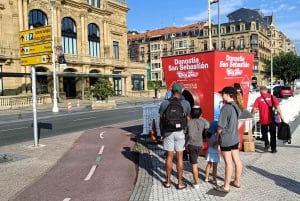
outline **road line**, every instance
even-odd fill
[[[90,170],[90,171],[86,177],[85,177],[84,181],[86,181],[90,180],[90,179],[94,173],[96,169],[97,165],[93,165],[91,169]]]
[[[77,119],[73,120],[73,122],[86,120],[93,119],[97,118],[95,117],[89,117],[85,118]]]
[[[30,128],[28,127],[19,127],[21,128],[16,128],[3,130],[0,130],[0,132],[10,131],[19,130],[26,128]]]
[[[100,139],[103,139],[104,138],[103,135],[105,132],[105,131],[101,132],[99,135]]]
[[[104,145],[102,145],[98,153],[100,155],[102,155],[104,149]]]
[[[62,201],[70,201],[72,199],[70,198],[66,198]]]

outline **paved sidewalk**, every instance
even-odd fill
[[[260,201],[271,200],[276,201],[283,200],[300,200],[300,133],[300,125],[294,132],[292,138],[292,144],[283,143],[281,139],[277,141],[278,153],[275,154],[262,152],[264,146],[262,141],[256,141],[256,152],[242,152],[240,153],[243,164],[243,173],[241,179],[241,188],[237,188],[231,187],[229,194],[221,193],[214,190],[214,184],[203,182],[206,163],[204,157],[199,157],[198,161],[199,167],[200,177],[202,181],[198,190],[192,187],[193,180],[191,170],[191,166],[189,162],[185,162],[184,179],[188,186],[185,190],[176,190],[176,167],[174,162],[172,177],[173,184],[171,188],[164,188],[161,182],[165,181],[164,158],[164,153],[162,149],[162,145],[156,145],[151,143],[148,138],[141,138],[140,142],[142,149],[142,153],[140,159],[140,164],[138,180],[130,200],[133,201],[147,200],[152,201],[188,201],[217,200],[244,201],[251,200]],[[225,171],[223,160],[219,165],[218,170],[218,184],[222,185]],[[293,122],[298,124],[300,122]]]
[[[173,201],[224,200],[243,201],[278,200],[300,200],[300,156],[299,152],[300,148],[300,118],[298,117],[291,125],[293,131],[292,144],[284,144],[278,139],[278,153],[274,154],[268,153],[262,153],[263,145],[261,141],[257,141],[256,146],[256,152],[241,152],[241,157],[244,168],[241,180],[242,187],[239,189],[232,187],[230,193],[226,194],[219,193],[213,190],[214,185],[210,183],[206,183],[202,181],[199,189],[192,189],[192,180],[191,165],[185,161],[184,179],[188,186],[185,190],[176,190],[176,176],[175,165],[172,180],[173,184],[171,188],[167,189],[163,187],[162,183],[165,179],[164,162],[164,153],[161,145],[157,145],[147,142],[148,138],[139,137],[139,141],[142,149],[139,171],[136,185],[130,200],[140,201],[144,200],[155,201]],[[32,148],[32,142],[26,142],[9,146],[0,147],[0,155],[7,154],[9,157],[11,153],[16,161],[9,163],[0,163],[0,201],[6,201],[16,193],[37,180],[63,156],[72,146],[81,133],[79,132],[43,139],[41,148]],[[221,162],[218,169],[218,183],[222,185],[224,176],[224,162]],[[206,163],[203,157],[199,157],[198,161],[201,179],[203,180],[204,170]],[[138,98],[133,98],[125,97],[115,101],[123,102],[128,101],[138,101]],[[51,112],[51,104],[43,109]],[[67,105],[60,105],[61,108]],[[90,104],[86,102],[86,107]]]

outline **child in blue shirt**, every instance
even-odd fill
[[[212,174],[213,178],[211,182],[217,185],[217,168],[218,164],[221,160],[221,157],[219,151],[219,146],[217,142],[217,133],[216,135],[217,129],[217,125],[218,127],[217,121],[211,121],[210,124],[209,128],[207,132],[208,150],[205,158],[207,162],[208,161],[206,166],[205,173],[205,182],[209,182],[210,170],[212,166],[213,171]]]

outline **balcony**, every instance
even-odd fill
[[[75,55],[65,54],[65,58],[67,62],[67,63],[80,64],[100,65],[106,66],[109,65],[116,67],[127,67],[128,63],[127,59],[121,59],[117,60],[112,58],[96,57],[85,56]]]

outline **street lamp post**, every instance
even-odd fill
[[[51,28],[52,34],[52,60],[53,78],[53,105],[52,112],[58,112],[59,110],[58,106],[57,93],[56,73],[55,53],[55,45],[54,47],[55,38],[54,34],[55,34],[54,14],[54,8],[56,0],[49,0],[51,5],[52,24]]]
[[[270,56],[271,63],[270,64],[271,70],[270,68],[271,73],[270,80],[271,78],[271,82],[270,87],[271,85],[270,89],[272,95],[273,93],[273,89],[272,85],[273,79],[273,29],[274,27],[272,23],[270,26],[270,33],[271,31],[270,35],[271,33],[270,40],[270,47],[271,51]]]

